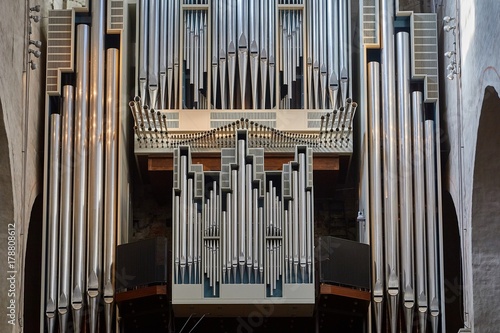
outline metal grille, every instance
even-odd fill
[[[424,98],[425,102],[435,102],[438,98],[438,64],[437,27],[436,14],[422,14],[420,13],[411,15],[412,43],[412,78],[417,79],[424,79]]]
[[[47,94],[52,95],[60,95],[61,72],[71,72],[74,70],[73,65],[73,50],[74,46],[72,42],[74,35],[74,17],[73,10],[51,10],[49,14],[48,36],[47,43],[47,69],[46,86]]]
[[[124,8],[123,10],[124,3],[123,5],[123,0],[108,0],[107,13],[108,11],[107,20],[107,32],[112,34],[116,34],[120,33],[123,29],[123,16]]]
[[[372,45],[380,45],[379,36],[379,15],[378,17],[379,9],[379,0],[363,0],[363,36],[363,41],[365,45],[371,44]]]

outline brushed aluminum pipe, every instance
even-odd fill
[[[115,268],[116,236],[117,204],[118,199],[117,190],[118,158],[118,114],[119,92],[119,50],[111,48],[107,50],[106,85],[106,124],[105,175],[104,218],[104,246],[103,269],[103,293],[104,303],[106,332],[111,333],[113,325],[114,294],[115,292],[115,276],[114,272]]]
[[[227,45],[228,84],[229,92],[229,108],[232,109],[234,108],[234,98],[236,67],[236,50],[237,46],[236,31],[236,18],[237,14],[235,10],[236,8],[236,0],[227,0],[227,38],[228,36]]]
[[[173,12],[172,16],[174,21],[173,34],[174,41],[173,45],[173,56],[174,76],[173,80],[174,92],[172,102],[173,100],[173,109],[178,108],[180,103],[179,96],[180,72],[179,74],[180,66],[179,52],[180,50],[180,16],[181,18],[180,9],[180,1],[173,1]]]
[[[243,167],[246,169],[245,176],[246,177],[245,182],[246,198],[245,202],[246,224],[246,257],[247,275],[248,283],[251,283],[252,270],[253,266],[253,240],[255,236],[253,233],[254,217],[256,212],[254,212],[253,197],[252,188],[253,174],[252,170],[254,166],[250,163],[246,163]]]
[[[257,109],[257,103],[258,99],[257,92],[258,79],[259,51],[259,44],[260,40],[259,28],[261,28],[259,23],[259,9],[260,1],[256,0],[257,1],[250,0],[249,3],[248,19],[249,21],[249,41],[250,63],[251,86],[252,98],[252,105],[253,109]]]
[[[340,80],[341,96],[342,96],[341,100],[342,106],[345,102],[348,95],[349,65],[349,46],[350,44],[348,38],[348,4],[347,0],[339,0],[339,43],[340,49],[339,60]],[[390,1],[388,0],[381,0],[384,1]],[[392,25],[392,21],[390,24]]]
[[[254,187],[252,191],[252,201],[253,219],[252,223],[253,229],[253,269],[254,283],[258,283],[259,259],[259,239],[263,236],[259,234],[259,209],[258,202],[259,196],[257,187]]]
[[[437,231],[437,211],[436,171],[436,147],[434,127],[434,120],[426,120],[424,124],[425,144],[425,158],[426,192],[426,205],[427,217],[426,215],[428,262],[428,290],[429,310],[431,325],[431,332],[437,333],[438,329],[440,309],[439,288],[438,254]]]
[[[247,240],[246,231],[246,202],[247,198],[246,181],[245,159],[246,151],[246,144],[245,140],[240,139],[238,140],[237,159],[237,163],[239,167],[238,172],[238,177],[237,181],[238,187],[238,219],[237,226],[239,239],[238,242],[238,253],[240,274],[241,282],[243,283],[244,270],[246,261]]]
[[[260,104],[260,108],[264,109],[266,106],[267,84],[268,62],[268,56],[269,52],[268,48],[269,32],[269,15],[267,11],[267,0],[259,0],[260,32],[259,40],[260,52],[260,64],[261,86],[260,96],[261,98]]]
[[[381,20],[381,35],[383,43],[381,53],[382,104],[383,116],[383,134],[384,140],[383,144],[384,150],[384,176],[385,200],[384,204],[385,220],[386,285],[388,298],[390,325],[391,332],[396,332],[397,326],[400,285],[399,281],[399,246],[398,237],[399,233],[398,222],[398,189],[397,182],[398,178],[397,157],[397,127],[395,86],[394,31],[394,1],[390,0],[382,0],[380,8]]]
[[[238,182],[238,172],[237,168],[233,168],[231,171],[232,202],[232,230],[233,234],[232,241],[232,269],[233,279],[236,284],[237,278],[237,271],[239,259],[238,255],[239,243],[240,239],[238,234],[240,225],[239,224],[239,198],[240,190]]]
[[[183,155],[180,158],[180,176],[179,180],[180,184],[180,202],[179,211],[180,217],[179,221],[180,243],[180,251],[179,255],[180,259],[180,275],[181,273],[180,283],[185,284],[185,278],[187,259],[187,247],[186,243],[187,239],[187,219],[186,212],[188,208],[187,205],[188,204],[187,199],[187,156]]]
[[[300,247],[299,256],[301,271],[301,278],[303,284],[306,280],[306,270],[307,264],[306,260],[307,256],[307,243],[306,239],[307,233],[307,227],[306,225],[307,221],[306,188],[306,161],[304,153],[300,152],[298,155],[299,169],[299,179],[298,197],[294,197],[294,200],[298,200],[299,204],[299,233]]]
[[[269,75],[270,107],[271,109],[275,107],[275,100],[280,96],[276,96],[275,78],[276,74],[276,38],[276,34],[271,32],[276,31],[276,1],[268,1],[268,24],[269,40],[268,49],[269,53],[268,57],[269,67]]]
[[[169,6],[172,6],[172,1],[161,1],[159,5],[159,20],[160,24],[159,31],[159,53],[160,51],[159,60],[159,86],[160,90],[159,99],[159,108],[165,109],[165,103],[167,91],[167,54],[172,50],[168,48],[169,44],[169,33],[168,29],[169,25],[174,18],[168,16],[169,12],[168,13]],[[170,34],[174,33],[170,29]]]
[[[406,328],[406,332],[412,332],[413,324],[413,312],[415,301],[414,272],[413,264],[414,260],[413,253],[414,238],[413,231],[414,226],[413,221],[412,151],[412,140],[411,135],[412,131],[410,89],[410,52],[409,33],[405,32],[400,32],[396,35],[397,57],[398,106],[399,158],[399,169],[400,225],[401,274],[401,282]]]
[[[156,109],[159,86],[159,81],[158,77],[159,71],[160,35],[160,21],[159,17],[160,13],[160,0],[149,0],[149,17],[148,24],[149,22],[148,41],[148,79],[149,101],[150,109]]]
[[[372,292],[374,305],[375,325],[377,333],[382,333],[384,291],[384,264],[383,223],[383,211],[382,172],[381,143],[381,133],[380,118],[381,114],[380,105],[380,66],[378,62],[370,62],[368,65],[368,111],[370,127],[369,131],[370,167],[370,199],[371,241],[372,265]]]
[[[247,77],[248,53],[248,37],[249,39],[248,30],[248,6],[249,0],[239,0],[237,6],[237,31],[238,53],[238,62],[240,90],[241,107],[245,110],[246,79]]]
[[[211,4],[212,18],[211,20],[213,29],[212,30],[212,43],[211,50],[212,80],[212,100],[213,108],[216,108],[217,102],[217,89],[218,77],[219,45],[219,31],[220,21],[219,23],[220,8],[223,4],[222,1],[212,0]]]
[[[292,216],[293,240],[292,244],[293,262],[293,268],[294,282],[298,284],[299,268],[300,261],[299,244],[299,231],[300,227],[299,216],[299,200],[296,199],[299,197],[299,177],[296,163],[292,163],[292,193],[294,200],[292,200],[293,212]]]
[[[187,268],[188,284],[192,283],[193,266],[194,238],[194,227],[193,223],[195,216],[193,208],[194,207],[193,198],[193,178],[189,177],[187,180],[187,227]]]
[[[416,284],[416,296],[418,311],[419,332],[425,333],[427,326],[427,313],[428,309],[427,292],[427,260],[425,214],[425,183],[424,160],[423,111],[423,97],[422,92],[416,91],[412,93],[412,116],[413,138],[413,160],[414,170],[413,174],[414,190],[414,200],[415,210],[414,214],[415,234],[415,252]]]
[[[338,69],[338,49],[334,45],[339,45],[338,40],[339,25],[338,14],[338,1],[327,1],[327,18],[328,22],[327,27],[327,35],[329,48],[328,57],[328,77],[329,83],[328,87],[330,100],[330,109],[337,109],[338,92],[339,88],[338,77],[339,70]]]
[[[90,99],[89,108],[90,112],[89,135],[89,172],[88,177],[89,181],[88,194],[88,225],[87,272],[88,276],[87,285],[87,290],[89,306],[89,332],[94,333],[98,331],[98,306],[100,301],[102,284],[102,248],[103,232],[102,228],[103,222],[103,194],[104,144],[103,140],[104,136],[103,126],[104,120],[104,28],[105,2],[98,0],[93,0],[91,4],[93,23],[92,21],[90,50],[91,54],[90,83]]]
[[[142,102],[145,103],[146,101],[146,96],[148,73],[148,44],[149,36],[148,32],[149,22],[148,23],[149,15],[149,0],[139,0],[139,6],[138,17],[137,21],[139,22],[139,64],[138,68],[139,84],[139,92]]]
[[[48,221],[48,225],[47,246],[48,250],[46,288],[45,314],[47,321],[47,328],[49,333],[54,333],[56,325],[56,318],[58,294],[58,268],[59,250],[58,241],[59,235],[60,179],[60,152],[61,130],[61,118],[59,114],[52,114],[50,117],[51,123],[49,176]]]
[[[90,28],[86,25],[81,24],[77,26],[76,57],[76,83],[75,106],[75,128],[73,172],[73,200],[72,265],[71,304],[73,312],[73,327],[75,333],[79,333],[82,325],[83,316],[84,300],[83,294],[86,289],[86,250],[87,232],[86,228],[87,214],[87,184],[88,138],[88,105],[89,83],[89,37]]]
[[[59,258],[58,301],[59,324],[60,332],[63,333],[67,331],[69,303],[70,301],[70,280],[71,265],[72,203],[72,188],[73,184],[72,179],[73,162],[74,102],[74,87],[66,84],[63,88],[63,95],[62,102],[63,106],[62,113],[62,127],[61,134],[62,138],[61,157],[61,184],[60,192],[61,198],[60,202],[59,239]]]

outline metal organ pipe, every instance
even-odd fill
[[[92,23],[90,53],[91,51],[90,88],[90,100],[89,107],[90,113],[89,140],[89,164],[88,211],[88,269],[87,292],[89,300],[90,321],[89,326],[91,333],[97,332],[98,316],[98,306],[101,294],[102,264],[102,240],[103,234],[102,230],[103,214],[103,146],[104,86],[104,2],[99,0],[93,0],[91,4],[93,21]]]
[[[107,49],[107,56],[106,85],[106,147],[105,154],[106,158],[105,169],[104,225],[104,246],[103,269],[103,294],[105,305],[105,316],[106,332],[111,333],[113,325],[113,313],[114,303],[115,281],[114,271],[115,267],[116,231],[117,205],[118,138],[118,125],[119,79],[119,53],[118,49]]]
[[[149,29],[148,33],[149,41],[148,48],[149,46],[148,55],[149,56],[148,63],[148,78],[149,100],[150,108],[155,109],[156,107],[159,82],[158,78],[159,70],[159,56],[160,42],[159,38],[160,34],[160,22],[159,18],[160,10],[159,0],[149,0]]]
[[[58,287],[58,258],[59,254],[58,243],[59,221],[60,169],[60,136],[61,132],[60,125],[60,114],[51,114],[50,161],[49,179],[48,218],[48,246],[47,275],[45,313],[47,320],[48,333],[55,333],[56,319]]]
[[[425,181],[424,162],[423,109],[421,92],[412,92],[412,104],[413,140],[414,190],[415,216],[414,214],[415,232],[415,256],[416,278],[416,295],[418,310],[420,332],[425,333],[427,324],[427,311],[428,307],[427,294],[427,260],[425,216]]]
[[[148,27],[149,0],[139,0],[139,14],[138,18],[139,26],[139,64],[138,68],[139,82],[139,91],[142,102],[145,103],[146,101],[146,92],[148,72]]]
[[[375,322],[377,333],[382,333],[384,290],[384,283],[385,279],[384,275],[383,238],[382,191],[382,162],[380,149],[381,145],[380,106],[380,66],[378,62],[370,62],[368,65],[368,111],[370,127],[369,131],[370,155],[370,198],[371,234],[372,268],[372,291],[374,306]]]
[[[61,197],[60,205],[59,238],[59,275],[58,298],[59,325],[60,331],[64,333],[67,329],[68,313],[70,294],[71,249],[71,226],[72,206],[71,202],[72,196],[72,169],[73,147],[73,129],[74,125],[73,121],[74,111],[74,90],[72,85],[65,85],[63,89],[62,131],[61,166],[61,187],[60,191]]]
[[[73,311],[73,324],[75,333],[79,333],[82,323],[84,301],[83,294],[86,289],[86,269],[85,265],[86,259],[86,241],[87,235],[86,231],[87,181],[87,163],[88,157],[87,144],[88,136],[87,127],[88,105],[89,73],[89,26],[81,24],[77,26],[76,75],[75,114],[75,138],[74,147],[73,214],[72,265],[71,304]]]
[[[431,321],[432,333],[438,333],[438,327],[440,310],[439,289],[438,281],[439,283],[438,261],[437,226],[436,203],[436,167],[434,121],[432,120],[426,120],[424,124],[425,141],[426,191],[426,200],[427,221],[426,225],[427,229],[428,271],[429,312]]]
[[[381,36],[384,43],[381,52],[382,102],[383,117],[384,155],[385,202],[384,207],[385,216],[386,254],[386,285],[388,296],[389,312],[391,332],[396,332],[398,314],[399,294],[400,287],[399,283],[398,228],[398,190],[397,181],[398,177],[397,160],[397,127],[395,106],[396,104],[395,91],[394,56],[394,30],[393,26],[394,18],[394,3],[390,0],[382,0],[380,10],[382,18],[381,21]]]
[[[410,55],[409,34],[406,32],[399,32],[396,37],[397,41],[398,95],[399,141],[400,207],[400,226],[401,262],[402,275],[401,280],[403,301],[405,313],[406,331],[411,333],[413,325],[413,309],[415,301],[414,287],[413,250],[413,206],[412,167],[411,112],[410,89]]]

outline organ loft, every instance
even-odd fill
[[[200,332],[204,331],[373,332],[446,332],[445,317],[442,210],[439,141],[437,15],[403,9],[398,0],[172,0],[88,0],[84,7],[49,11],[47,39],[42,275],[40,332]]]

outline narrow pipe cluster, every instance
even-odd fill
[[[61,100],[62,110],[51,110],[49,176],[49,182],[46,189],[49,199],[47,227],[48,248],[46,255],[45,315],[47,322],[46,330],[51,333],[58,327],[60,332],[81,331],[84,326],[88,332],[104,331],[111,332],[114,325],[113,315],[114,303],[114,263],[116,240],[118,109],[119,60],[118,49],[107,49],[106,76],[104,76],[104,44],[103,21],[96,19],[92,28],[93,43],[89,47],[91,30],[88,26],[82,24],[77,27],[76,77],[75,86],[68,85],[64,86]],[[92,7],[97,18],[104,14],[98,0]],[[99,328],[99,311],[102,300],[104,304],[104,324]],[[85,313],[90,321],[84,325]]]
[[[392,54],[387,52],[381,59],[388,62],[385,67],[376,62],[370,62],[367,67],[368,71],[368,100],[370,157],[370,198],[372,265],[372,290],[376,330],[381,333],[384,326],[390,328],[390,332],[399,332],[400,330],[424,332],[429,328],[434,333],[439,332],[440,306],[439,276],[437,212],[436,159],[436,143],[434,122],[431,118],[425,121],[422,92],[416,91],[410,92],[410,52],[409,33],[399,32],[396,36],[396,62],[385,59]],[[394,73],[393,66],[397,68],[397,76],[392,78],[398,86],[397,93],[394,85],[388,84],[389,75]],[[386,301],[388,317],[384,315]],[[397,104],[390,105],[391,100],[397,100]],[[398,196],[400,201],[396,205]]]
[[[223,164],[220,172],[203,173],[203,167],[191,164],[189,145],[176,148],[176,162],[174,172],[173,205],[173,282],[178,285],[185,284],[203,285],[206,297],[219,297],[222,284],[265,284],[267,297],[281,296],[283,284],[313,284],[314,243],[312,174],[310,162],[312,151],[304,146],[297,146],[295,160],[284,165],[282,173],[267,175],[263,170],[263,149],[253,149],[251,155],[248,150],[248,130],[241,129],[236,132],[235,145],[232,162],[228,162],[226,169]]]
[[[181,1],[138,0],[138,23],[139,56],[137,62],[137,81],[139,94],[143,103],[147,103],[153,109],[179,109],[184,108],[207,109],[263,109],[280,108],[339,109],[349,96],[350,53],[348,35],[348,0],[326,1],[281,0],[277,1],[257,0],[189,0]]]

